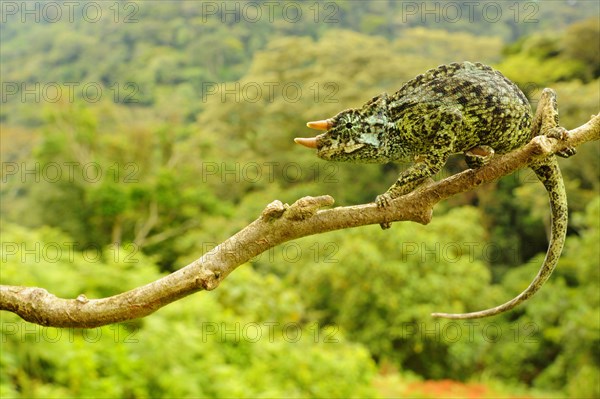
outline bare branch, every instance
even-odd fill
[[[426,224],[431,220],[434,205],[440,201],[511,173],[539,159],[569,147],[574,147],[600,138],[600,116],[594,116],[589,122],[568,132],[568,139],[561,141],[538,135],[527,145],[510,153],[495,157],[486,165],[478,169],[464,171],[394,200],[389,208],[383,209],[377,207],[374,203],[321,210],[335,202],[331,196],[303,197],[290,206],[275,200],[265,208],[260,217],[242,230],[187,266],[156,281],[115,296],[99,299],[89,299],[82,295],[75,299],[61,299],[41,288],[12,286],[0,286],[0,309],[15,313],[27,321],[45,326],[89,328],[143,317],[172,302],[198,291],[215,289],[221,281],[240,265],[272,247],[293,239],[334,230],[386,222],[409,221]]]

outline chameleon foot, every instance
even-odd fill
[[[392,198],[388,193],[383,193],[385,194],[378,195],[375,200],[375,202],[379,208],[385,208],[389,206],[391,202]]]
[[[569,137],[566,129],[562,127],[555,127],[548,130],[545,134],[547,137],[554,138],[560,140],[565,140]],[[557,152],[556,155],[564,158],[568,158],[576,154],[576,149],[572,147],[568,147],[563,150]]]
[[[472,148],[468,150],[464,153],[466,163],[471,169],[475,169],[483,166],[489,162],[492,158],[494,154],[494,150],[489,146],[485,145],[481,145]]]
[[[387,193],[383,193],[385,194],[378,195],[375,200],[376,205],[377,204],[378,208],[385,208],[389,206],[392,199],[391,196]],[[384,223],[380,223],[380,227],[384,230],[391,228],[391,222],[382,222]]]

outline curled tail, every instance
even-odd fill
[[[496,315],[510,310],[528,299],[536,293],[549,278],[556,266],[560,257],[565,240],[568,221],[568,213],[566,193],[562,176],[555,156],[551,156],[542,163],[531,166],[540,181],[544,184],[549,196],[551,211],[551,235],[548,249],[542,265],[538,273],[529,286],[515,298],[499,306],[486,310],[463,314],[433,313],[432,317],[438,317],[454,319],[469,319],[486,317]]]
[[[432,316],[454,319],[468,319],[485,317],[499,314],[512,309],[535,294],[549,278],[556,266],[560,257],[565,240],[568,221],[567,197],[562,176],[555,156],[551,156],[543,160],[530,165],[538,178],[543,184],[548,192],[551,211],[551,236],[546,256],[538,273],[528,287],[515,298],[503,304],[493,308],[476,312],[461,314],[433,313]],[[541,95],[531,129],[532,136],[543,135],[561,140],[566,134],[566,130],[560,127],[558,121],[558,110],[556,100],[556,93],[551,89],[545,88]],[[568,148],[556,154],[562,157],[568,157],[576,153],[573,148]]]

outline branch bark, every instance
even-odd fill
[[[510,153],[493,157],[489,163],[481,168],[467,170],[427,186],[393,201],[390,207],[384,210],[377,207],[374,203],[354,206],[320,209],[334,204],[331,196],[303,197],[290,206],[277,200],[268,205],[258,219],[192,263],[177,271],[148,284],[114,296],[98,299],[89,299],[82,294],[75,299],[58,298],[43,288],[0,285],[0,310],[11,311],[27,321],[45,326],[62,327],[91,328],[147,316],[162,307],[181,298],[202,290],[212,291],[237,267],[263,252],[286,241],[329,231],[386,222],[409,221],[425,224],[430,222],[434,205],[447,198],[473,189],[486,182],[490,182],[526,166],[534,161],[569,147],[574,147],[600,138],[600,115],[596,115],[587,123],[568,132],[568,139],[560,141],[542,136],[537,136],[525,146]]]

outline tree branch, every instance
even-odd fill
[[[45,326],[62,327],[90,328],[147,316],[162,307],[181,298],[201,290],[212,290],[237,267],[268,249],[293,239],[334,230],[386,222],[409,221],[426,224],[431,220],[434,205],[443,200],[509,174],[539,159],[569,147],[574,147],[600,138],[600,116],[596,115],[587,123],[568,132],[568,139],[561,141],[543,136],[537,136],[525,146],[510,153],[493,157],[488,164],[480,168],[467,170],[427,186],[393,201],[390,207],[385,209],[378,208],[375,203],[321,210],[321,208],[332,205],[334,201],[331,196],[303,197],[290,206],[277,200],[267,206],[258,219],[195,261],[181,269],[151,283],[111,297],[99,299],[88,299],[83,294],[75,299],[58,298],[42,288],[14,286],[0,286],[0,309],[15,313],[27,321]]]

